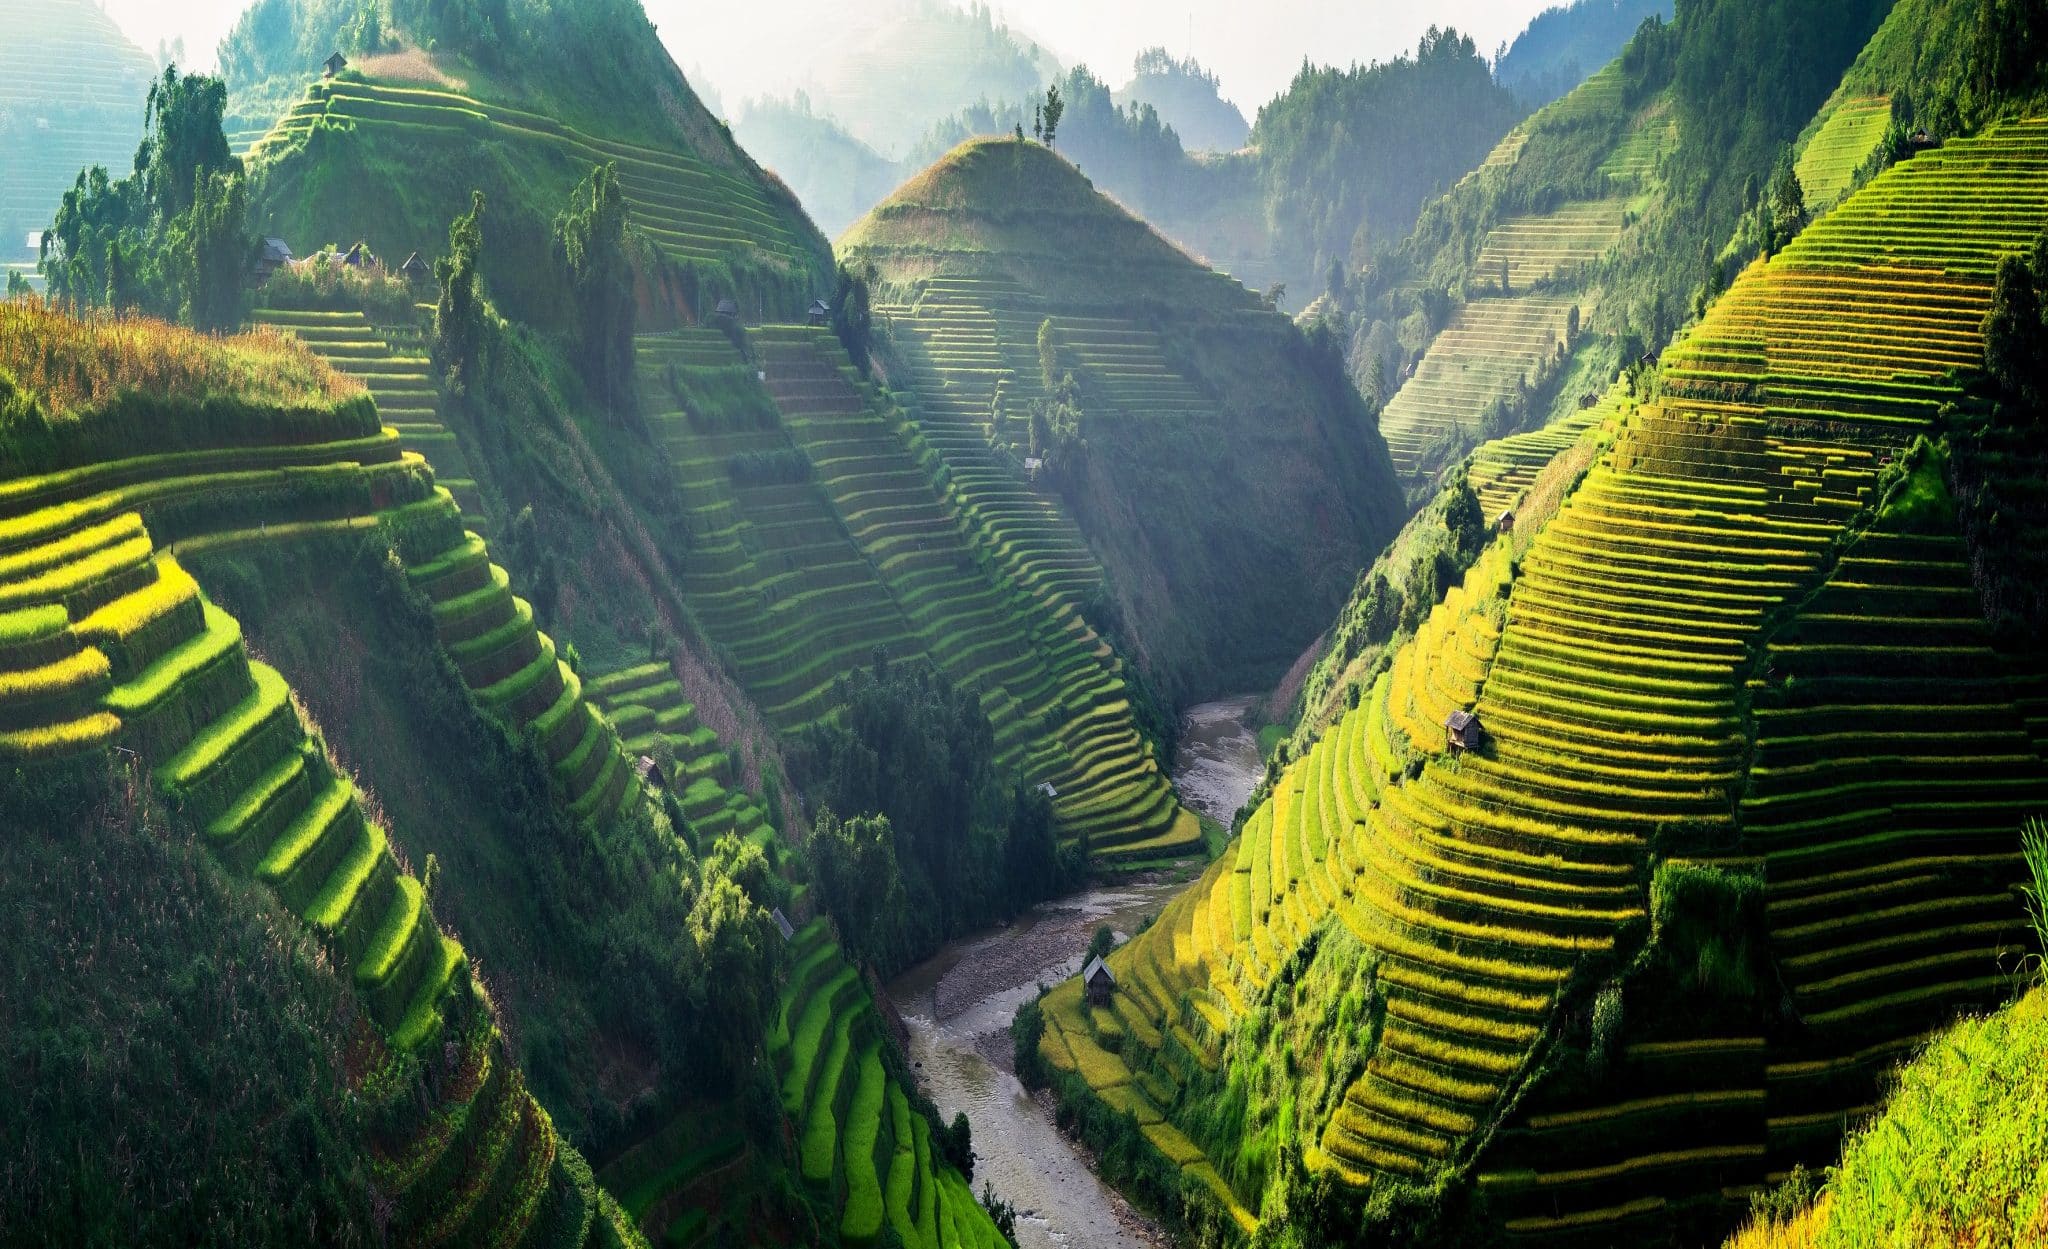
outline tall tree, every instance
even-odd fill
[[[1984,325],[1986,369],[2002,390],[2014,402],[2037,409],[2048,400],[2048,337],[2039,287],[2048,283],[2048,274],[2036,273],[2026,258],[2016,255],[2005,257],[1998,269],[1991,306]]]
[[[201,173],[195,178],[194,201],[188,212],[178,220],[171,234],[170,261],[175,267],[183,294],[179,316],[190,324],[204,330],[229,331],[238,327],[243,317],[247,276],[255,246],[248,227],[247,181],[237,173]]]
[[[1060,121],[1064,115],[1066,105],[1058,83],[1054,82],[1048,88],[1042,108],[1043,140],[1047,146],[1053,146]]]
[[[472,211],[451,223],[449,254],[435,264],[440,290],[435,319],[435,360],[453,392],[462,393],[477,379],[481,366],[483,307],[477,266],[482,248],[481,220],[486,205],[482,191],[473,191]]]
[[[151,129],[137,158],[138,169],[143,169],[148,200],[165,222],[191,209],[198,180],[215,174],[242,173],[242,162],[232,154],[223,129],[227,87],[220,78],[198,75],[179,75],[175,65],[167,66],[161,79],[152,84],[147,97],[145,126]]]
[[[588,386],[615,412],[628,407],[633,389],[636,310],[632,268],[626,241],[627,211],[614,164],[596,167],[572,193],[568,210],[555,220],[555,243],[558,257],[565,266],[574,300],[581,341],[578,364]]]

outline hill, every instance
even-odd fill
[[[1180,136],[1183,145],[1190,151],[1232,152],[1243,146],[1250,138],[1250,125],[1236,105],[1220,97],[1219,80],[1192,59],[1178,60],[1159,47],[1140,53],[1134,62],[1132,79],[1114,94],[1118,107],[1149,106]]]
[[[834,118],[814,111],[809,96],[800,93],[788,100],[768,99],[750,100],[741,107],[732,121],[736,138],[766,168],[785,178],[813,221],[829,237],[835,237],[886,196],[902,178],[902,167],[855,138]]]
[[[436,921],[433,889],[403,864],[403,839],[312,730],[283,677],[249,655],[238,620],[209,601],[183,561],[206,550],[303,533],[402,528],[438,506],[424,465],[404,457],[361,393],[274,337],[221,343],[145,322],[75,323],[18,300],[0,307],[0,369],[10,476],[0,486],[0,756],[10,828],[52,829],[82,818],[100,856],[140,873],[101,890],[105,910],[10,911],[28,925],[10,951],[56,957],[21,982],[32,1006],[9,1026],[9,1047],[58,1045],[101,1056],[107,1080],[136,1079],[119,1158],[100,1145],[91,1089],[34,1126],[8,1118],[9,1141],[58,1165],[28,1184],[16,1209],[53,1234],[99,1242],[153,1239],[203,1209],[249,1236],[277,1236],[288,1211],[347,1226],[373,1184],[398,1240],[617,1244],[638,1238],[530,1093],[465,950]],[[73,1222],[92,1187],[139,1163],[162,1185],[82,1227]],[[62,975],[66,931],[115,951],[78,986]],[[138,1048],[120,1035],[142,1002],[165,1002],[193,1026],[167,1028],[157,1004]],[[186,1131],[193,1097],[209,1101],[218,1146],[196,1154]],[[325,1184],[307,1186],[308,1149],[334,1166]],[[35,839],[9,850],[28,868],[50,845]],[[234,1038],[267,1048],[251,1055],[224,1045]],[[190,968],[238,968],[224,980]]]
[[[1202,267],[1107,199],[1058,154],[1036,143],[995,140],[968,143],[903,187],[841,240],[843,259],[877,274],[877,316],[894,354],[890,377],[914,393],[921,429],[962,489],[1074,516],[1106,574],[1106,615],[1149,677],[1175,698],[1273,677],[1343,592],[1339,579],[1392,530],[1399,508],[1383,457],[1335,356],[1229,278]],[[1039,489],[1027,482],[1022,460],[1042,459]],[[992,446],[982,427],[994,419],[998,435]]]
[[[1227,856],[1109,962],[1121,984],[1111,1011],[1087,1008],[1071,981],[1042,1001],[1037,1049],[1067,1099],[1133,1107],[1157,1152],[1224,1197],[1219,1217],[1259,1215],[1328,1228],[1333,1242],[1393,1224],[1412,1236],[1538,1243],[1665,1243],[1672,1235],[1721,1236],[1768,1175],[1831,1157],[1846,1119],[1873,1102],[1884,1068],[1959,1010],[2000,1001],[2033,941],[2013,886],[2024,878],[2016,830],[2048,798],[2036,646],[2004,652],[1969,576],[1970,544],[1951,495],[1953,457],[1985,435],[1969,391],[1994,267],[2048,226],[2048,123],[2006,122],[1891,168],[1741,278],[1665,356],[1634,407],[1616,396],[1589,470],[1488,550],[1310,750],[1281,755],[1267,794]],[[1454,711],[1473,711],[1485,734],[1476,749],[1452,750],[1443,725]],[[2001,725],[1994,738],[1955,737],[1965,723]]]
[[[37,252],[29,238],[50,226],[60,199],[84,170],[99,164],[121,174],[133,156],[133,138],[141,129],[144,100],[155,71],[154,61],[124,36],[100,7],[89,0],[7,0],[0,4],[0,24],[9,34],[0,50],[0,266],[11,272],[33,267]]]
[[[1673,15],[1670,0],[1576,0],[1572,4],[1555,6],[1537,15],[1520,35],[1495,58],[1495,78],[1531,107],[1539,107],[1566,94],[1615,58],[1645,20],[1654,17],[1668,21]]]
[[[2048,1117],[2040,1106],[2034,1074],[2048,1049],[2048,1003],[2038,988],[2021,1001],[1985,1018],[1962,1021],[1935,1039],[1901,1069],[1880,1114],[1851,1137],[1840,1166],[1831,1170],[1818,1197],[1810,1193],[1816,1177],[1800,1175],[1777,1191],[1749,1227],[1728,1242],[1729,1249],[1810,1249],[1904,1241],[2019,1246],[2048,1238],[2048,1199],[2036,1161],[2048,1147]],[[1789,1201],[1809,1201],[1804,1209],[1777,1214]]]
[[[435,256],[444,249],[447,227],[481,190],[491,206],[492,249],[480,262],[495,299],[515,318],[556,325],[563,313],[553,294],[552,229],[574,189],[599,163],[616,165],[632,223],[649,248],[642,277],[650,306],[671,319],[733,297],[792,315],[829,287],[830,253],[785,186],[764,174],[704,110],[635,4],[589,9],[522,0],[517,46],[477,45],[412,24],[379,31],[355,67],[334,79],[318,79],[318,65],[293,63],[294,49],[341,37],[332,14],[303,0],[280,0],[294,20],[276,31],[262,21],[269,6],[250,11],[228,45],[253,44],[248,73],[273,72],[264,84],[295,83],[299,98],[250,151],[256,218],[303,254],[328,242],[364,240],[380,257]],[[585,85],[598,80],[617,88],[593,95]]]

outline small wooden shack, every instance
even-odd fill
[[[809,326],[825,326],[830,319],[831,311],[829,304],[822,299],[812,300],[807,313]]]
[[[1516,521],[1515,513],[1510,509],[1502,513],[1497,522],[1496,528],[1501,535],[1509,535],[1514,532]]]
[[[1098,956],[1091,959],[1082,973],[1087,1001],[1093,1006],[1108,1007],[1116,988],[1116,979],[1102,957]]]
[[[1455,753],[1465,750],[1477,749],[1483,742],[1484,730],[1477,716],[1470,711],[1458,710],[1450,714],[1445,722],[1450,750]]]
[[[279,269],[291,264],[295,258],[289,246],[283,238],[270,237],[264,239],[253,264],[251,276],[254,284],[260,285]]]
[[[668,788],[668,779],[666,773],[657,761],[650,756],[642,755],[635,762],[635,771],[642,782],[664,790]]]
[[[716,305],[715,312],[716,317],[728,319],[737,319],[739,311],[737,303],[729,298],[720,300]]]
[[[787,942],[792,940],[796,931],[794,926],[781,909],[777,907],[771,911],[771,919],[783,940]]]
[[[416,251],[408,257],[398,272],[410,283],[423,283],[432,276],[432,271]]]
[[[347,58],[337,50],[324,63],[324,78],[331,79],[335,77],[348,67]]]

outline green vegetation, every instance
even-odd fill
[[[1972,582],[1946,455],[1917,435],[1953,435],[1977,460],[1954,476],[1976,492],[2029,471],[1971,420],[1948,425],[1943,406],[1966,403],[2000,258],[2033,240],[2047,165],[2041,122],[2007,123],[1891,167],[1739,279],[1662,359],[1571,423],[1491,447],[1467,470],[1518,515],[1371,680],[1309,720],[1229,854],[1109,962],[1120,980],[1111,1011],[1085,1006],[1073,981],[1042,999],[1036,1052],[1077,1117],[1128,1105],[1161,1158],[1223,1177],[1211,1216],[1311,1228],[1334,1211],[1410,1234],[1636,1241],[1721,1235],[1770,1172],[1828,1160],[1848,1118],[1874,1103],[1884,1068],[1962,1008],[1995,1004],[2030,945],[2012,887],[2025,870],[2011,831],[2048,791],[2034,732],[2037,683],[2001,658]],[[1357,1075],[1326,1110],[1299,1076],[1262,1087],[1239,1045],[1280,1018],[1295,1030],[1265,1055],[1274,1064],[1342,1012],[1342,996],[1294,990],[1312,935],[1335,923],[1376,959],[1374,1022]],[[1386,633],[1392,583],[1360,587],[1359,635]],[[1451,750],[1444,723],[1457,710],[1475,710],[1485,732],[1477,749]],[[1455,534],[1456,490],[1426,525]]]
[[[1056,154],[1038,144],[999,140],[969,143],[907,185],[842,240],[844,257],[877,271],[877,318],[914,397],[919,425],[962,499],[1137,658],[1148,682],[1172,700],[1266,681],[1283,669],[1343,591],[1333,570],[1358,563],[1394,526],[1396,494],[1329,340],[1289,325],[1240,286],[1195,264],[1103,197]],[[1027,477],[1032,405],[1047,398],[1040,336],[1050,320],[1057,376],[1075,375],[1081,452],[1059,469],[1056,500]]]
[[[855,957],[888,975],[918,960],[949,938],[1009,917],[1071,885],[1085,866],[1077,848],[1063,856],[1057,846],[1050,802],[1022,786],[1005,782],[997,771],[993,733],[977,699],[926,668],[883,665],[844,678],[833,699],[842,710],[831,723],[806,730],[790,753],[791,773],[818,812],[810,852],[820,891]],[[855,816],[842,824],[835,811]]]
[[[2048,1146],[2048,1118],[2034,1073],[2048,1045],[2048,1016],[2039,990],[1989,1017],[1964,1021],[1943,1033],[1903,1067],[1879,1117],[1850,1136],[1839,1167],[1832,1168],[1818,1197],[1794,1188],[1782,1195],[1811,1207],[1781,1214],[1766,1207],[1745,1230],[1729,1241],[1729,1249],[1827,1249],[1865,1244],[1946,1243],[2015,1246],[2032,1243],[2048,1232],[2048,1199],[2036,1161]]]
[[[240,160],[230,153],[221,126],[227,90],[218,79],[179,74],[170,66],[148,90],[145,118],[146,132],[129,177],[111,180],[103,166],[79,173],[74,188],[66,193],[42,245],[41,266],[53,296],[75,307],[106,307],[180,318],[203,329],[226,330],[240,325],[244,283],[254,247],[247,225],[247,192]]]
[[[957,1155],[947,1140],[964,1131],[964,1117],[950,1131],[939,1125],[934,1107],[917,1090],[892,1045],[880,1038],[881,1023],[858,975],[844,960],[823,919],[802,928],[790,944],[793,970],[777,1007],[778,1027],[770,1034],[769,1053],[781,1078],[782,1108],[799,1127],[799,1154],[804,1182],[816,1194],[833,1198],[841,1212],[836,1224],[847,1245],[870,1245],[893,1233],[906,1246],[942,1249],[960,1245],[997,1249],[1004,1241],[956,1167],[972,1159]]]
[[[134,136],[142,130],[144,101],[158,70],[150,57],[128,39],[100,7],[85,0],[8,0],[0,6],[0,21],[10,33],[0,52],[0,144],[8,153],[8,174],[0,188],[0,267],[7,269],[10,288],[33,271],[37,255],[29,236],[50,226],[54,209],[82,171],[98,166],[126,172],[134,154]]]
[[[135,770],[104,817],[82,816],[120,841],[162,838],[166,869],[203,847],[209,858],[174,869],[185,893],[233,890],[232,920],[195,928],[193,910],[157,906],[119,941],[133,946],[155,924],[166,943],[159,952],[201,972],[183,991],[234,997],[203,1008],[238,1022],[219,1038],[149,1025],[154,1057],[152,1095],[176,1095],[190,1081],[243,1091],[218,1095],[220,1149],[289,1150],[299,1161],[338,1150],[327,1189],[294,1187],[251,1202],[219,1192],[218,1165],[186,1143],[157,1173],[179,1176],[134,1202],[102,1207],[111,1221],[90,1236],[157,1239],[170,1225],[151,1202],[217,1204],[220,1220],[261,1238],[280,1233],[263,1218],[311,1218],[373,1185],[389,1202],[385,1224],[402,1239],[514,1241],[537,1228],[579,1244],[599,1226],[618,1234],[582,1161],[565,1147],[504,1053],[493,1016],[463,948],[442,931],[424,890],[396,858],[382,820],[306,725],[278,675],[248,658],[237,621],[205,600],[177,560],[154,549],[152,531],[208,551],[278,533],[351,532],[357,509],[418,507],[430,485],[381,437],[329,445],[317,423],[295,422],[254,389],[212,397],[229,411],[268,416],[269,440],[240,448],[234,422],[173,426],[159,435],[191,448],[11,478],[0,514],[0,585],[21,602],[61,605],[67,625],[2,651],[9,803],[45,809],[9,826],[52,827],[68,776],[91,776],[116,744]],[[114,367],[144,376],[198,376],[203,351],[186,333],[138,322],[125,325]],[[277,1045],[226,1076],[209,1045],[266,1027]],[[40,1203],[76,1183],[100,1183],[93,1155],[64,1149],[80,1166],[25,1197]],[[213,965],[260,969],[284,1001],[254,1000],[255,985],[204,972]],[[104,990],[97,1025],[116,1029],[133,985]],[[280,1103],[276,1079],[250,1076],[277,1055],[293,1064],[292,1092]],[[90,330],[59,331],[54,315],[28,310],[50,322],[56,342],[91,343]],[[190,947],[200,939],[258,943],[262,951]],[[143,1113],[128,1145],[151,1139],[155,1121]],[[121,1053],[109,1037],[84,1041],[103,1054]],[[32,941],[63,932],[39,923]]]

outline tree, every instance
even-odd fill
[[[477,266],[482,247],[481,219],[486,200],[481,190],[473,192],[472,211],[451,223],[449,255],[436,262],[436,273],[440,288],[435,321],[435,361],[454,391],[461,394],[477,378],[481,365],[483,311]]]
[[[871,370],[872,341],[872,284],[876,272],[871,264],[859,273],[842,264],[837,267],[837,279],[831,310],[831,323],[834,332],[864,376]]]
[[[847,946],[857,959],[885,968],[894,967],[901,942],[897,918],[905,902],[894,831],[886,815],[863,816],[842,820],[828,809],[820,812],[810,843],[810,854],[822,898],[838,922]]]
[[[202,75],[179,76],[174,65],[166,67],[161,79],[151,84],[146,101],[145,126],[153,128],[137,155],[137,168],[143,171],[148,200],[165,222],[193,207],[198,179],[210,174],[242,173],[242,162],[232,154],[223,129],[227,87],[221,79]]]
[[[717,1063],[716,1071],[742,1071],[753,1048],[758,1045],[765,1002],[768,998],[775,958],[768,914],[745,891],[718,855],[704,860],[696,894],[687,921],[688,935],[698,957],[696,993],[703,1009],[696,1016]]]
[[[243,318],[247,277],[256,246],[248,227],[248,198],[246,181],[239,173],[199,173],[196,177],[192,208],[171,230],[170,253],[183,294],[179,315],[198,329],[225,332],[238,328]]]
[[[2039,287],[2044,276],[2035,272],[2026,257],[2014,255],[2003,258],[1996,277],[1991,305],[1984,324],[1986,370],[2002,390],[2015,403],[2031,406],[2038,412],[2048,397],[2048,328],[2044,328],[2044,311]]]
[[[943,1150],[947,1160],[970,1181],[973,1177],[974,1157],[970,1122],[964,1112],[955,1115],[943,1139]]]
[[[1107,925],[1100,925],[1094,932],[1087,953],[1087,960],[1091,962],[1095,959],[1105,957],[1115,949],[1115,937],[1113,929]]]
[[[1772,183],[1769,205],[1769,251],[1774,253],[1792,241],[1807,222],[1807,211],[1803,187],[1788,156],[1782,163]]]
[[[594,168],[572,193],[568,209],[555,220],[555,253],[567,272],[582,343],[576,362],[587,384],[607,406],[617,412],[627,407],[632,397],[634,374],[634,338],[636,311],[632,270],[626,242],[627,211],[614,163]]]
[[[1059,125],[1064,115],[1066,105],[1061,93],[1059,85],[1057,81],[1049,86],[1041,110],[1044,143],[1049,147],[1054,144]]]
[[[226,90],[218,78],[179,74],[170,66],[148,89],[145,132],[128,177],[113,180],[102,166],[82,172],[60,203],[53,224],[44,236],[40,260],[52,298],[81,307],[101,305],[187,320],[205,329],[230,329],[240,321],[243,287],[251,251],[242,163],[231,154],[222,127]]]

